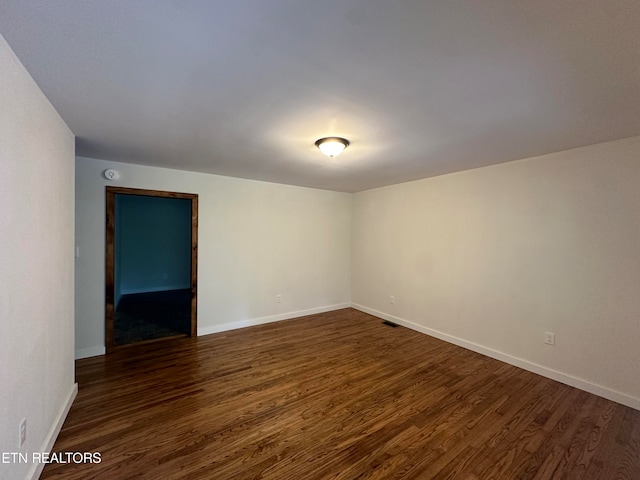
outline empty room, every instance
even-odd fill
[[[346,1],[2,0],[0,4],[0,337],[0,480],[53,479],[261,479],[284,480],[359,479],[640,479],[640,23],[638,0]]]

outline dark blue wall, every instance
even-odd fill
[[[117,194],[116,200],[115,251],[115,287],[116,305],[122,295],[127,294],[186,288],[190,288],[191,234],[191,201],[187,199],[178,199]]]

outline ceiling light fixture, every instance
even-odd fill
[[[349,141],[343,138],[339,137],[326,137],[317,140],[315,144],[320,150],[323,154],[329,157],[333,157],[337,156],[342,153],[345,148],[350,145]]]

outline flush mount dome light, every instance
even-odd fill
[[[343,138],[339,137],[326,137],[317,140],[315,144],[321,151],[325,155],[329,157],[334,157],[339,155],[350,143],[349,141]]]

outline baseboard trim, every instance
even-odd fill
[[[103,355],[106,353],[106,348],[103,346],[95,346],[97,347],[92,347],[81,349],[75,350],[75,360],[96,356]]]
[[[350,307],[388,321],[398,324],[419,332],[504,362],[585,391],[635,409],[640,411],[640,399],[629,395],[588,381],[508,354],[482,346],[442,332],[415,323],[359,304],[352,303]]]
[[[64,422],[75,399],[78,391],[78,384],[74,383],[68,395],[66,400],[58,414],[39,452],[43,452],[50,453],[57,438],[60,432]],[[32,465],[30,473],[25,477],[34,480],[38,480],[44,468],[45,464],[43,462]]]
[[[349,302],[297,311],[274,315],[256,318],[237,321],[218,325],[208,326],[198,328],[198,336],[211,334],[253,326],[280,321],[304,316],[332,311],[351,307]]]
[[[258,325],[280,321],[308,315],[316,314],[350,307],[352,303],[347,302],[338,304],[291,312],[269,316],[255,318],[211,326],[199,327],[197,333],[198,336],[206,335],[226,331]],[[96,356],[105,355],[106,349],[103,345],[75,350],[75,360]]]

